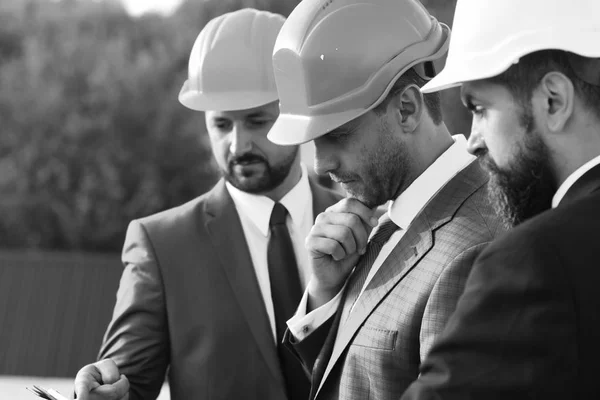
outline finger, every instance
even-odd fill
[[[357,242],[354,236],[352,229],[346,226],[342,225],[320,224],[321,225],[316,225],[311,229],[310,236],[318,238],[324,238],[331,239],[339,243],[342,247],[345,254],[352,254],[357,252]]]
[[[310,254],[315,258],[320,258],[324,256],[330,256],[336,261],[342,260],[348,255],[341,244],[335,240],[323,237],[318,237],[314,236],[312,237],[307,237],[306,246]]]
[[[102,380],[100,372],[96,367],[95,364],[89,364],[79,370],[76,376],[74,384],[74,388],[77,400],[89,400],[89,392],[98,387],[102,384]]]
[[[372,227],[376,226],[378,222],[377,218],[374,216],[376,208],[371,209],[362,203],[358,200],[354,198],[345,198],[325,210],[325,213],[331,212],[344,213],[351,213],[356,215],[368,225]]]
[[[90,395],[90,400],[124,400],[128,398],[128,394],[130,386],[128,380],[125,375],[121,375],[119,379],[112,384],[108,384],[100,386],[92,391]]]
[[[115,362],[111,359],[106,359],[99,361],[94,364],[100,373],[102,379],[102,383],[107,384],[112,384],[116,382],[120,379],[120,374],[117,366]]]
[[[321,230],[328,225],[341,226],[349,228],[352,234],[355,244],[355,248],[362,252],[366,247],[369,235],[373,228],[369,225],[365,225],[363,221],[356,215],[351,213],[344,213],[330,212],[320,215],[311,230],[310,234],[322,235],[327,236],[326,232]],[[336,239],[338,237],[330,237]]]

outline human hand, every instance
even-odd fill
[[[110,359],[105,359],[92,364],[88,364],[78,371],[74,382],[76,398],[78,400],[128,400],[129,396],[129,383],[125,375],[120,374],[116,363]]]
[[[347,197],[317,216],[315,223],[306,239],[306,247],[309,253],[309,259],[312,272],[312,277],[308,287],[308,311],[315,309],[328,302],[338,293],[360,256],[365,252],[369,235],[372,229],[377,226],[378,220],[374,216],[375,210],[369,208],[356,199]]]

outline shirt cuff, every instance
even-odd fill
[[[313,332],[317,328],[323,324],[334,315],[338,308],[345,285],[344,285],[334,298],[325,304],[307,314],[306,313],[308,297],[308,290],[305,291],[295,315],[287,321],[287,325],[290,331],[297,341],[301,341]]]

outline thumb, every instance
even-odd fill
[[[98,387],[102,384],[102,378],[101,373],[94,364],[89,364],[84,367],[80,370],[78,372],[75,379],[74,386],[75,398],[78,400],[89,400],[89,393],[94,389]]]

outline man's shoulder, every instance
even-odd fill
[[[511,248],[515,251],[525,251],[529,249],[538,248],[545,251],[552,247],[561,247],[577,241],[581,238],[590,238],[598,229],[596,222],[600,220],[600,191],[583,199],[545,211],[515,227],[494,244],[494,248]]]
[[[476,244],[491,241],[506,230],[488,198],[487,186],[489,181],[489,176],[481,167],[478,162],[474,161],[451,179],[432,201],[435,205],[428,209],[429,214],[437,213],[439,217],[446,221],[446,229],[452,231],[453,235],[458,232],[466,244],[472,243]]]
[[[201,219],[204,214],[205,205],[209,202],[224,201],[226,194],[224,187],[221,183],[217,183],[213,188],[199,196],[181,205],[158,212],[154,214],[137,219],[136,221],[146,226],[165,225],[176,224],[182,221],[188,221],[193,215]]]

